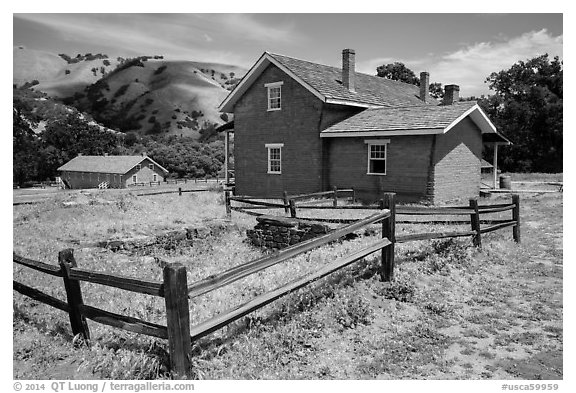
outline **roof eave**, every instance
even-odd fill
[[[429,135],[442,134],[445,130],[442,128],[425,128],[421,129],[415,129],[393,130],[375,130],[365,131],[349,130],[329,132],[325,130],[320,133],[321,138],[350,137],[377,137],[400,136],[406,136]]]

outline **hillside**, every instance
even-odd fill
[[[110,59],[105,55],[79,55],[75,58],[18,47],[14,47],[14,84],[21,85],[34,81],[38,81],[33,88],[87,113],[104,126],[124,132],[135,132],[141,135],[180,135],[200,139],[200,129],[223,123],[228,119],[217,111],[218,106],[245,73],[245,69],[232,65],[187,61],[166,61],[160,56],[144,56],[133,59]]]
[[[64,98],[82,92],[88,86],[98,81],[102,76],[116,68],[119,63],[119,59],[108,59],[106,55],[82,55],[78,58],[71,58],[69,62],[59,55],[18,46],[13,48],[13,84],[19,86],[35,80],[39,82],[34,88],[56,98]],[[105,56],[107,58],[96,58]]]
[[[218,111],[218,106],[238,80],[233,77],[245,71],[237,67],[224,65],[141,58],[132,60],[129,64],[125,64],[116,71],[107,75],[86,90],[86,95],[76,95],[73,105],[91,114],[95,119],[109,127],[118,129],[124,132],[135,131],[141,134],[163,134],[199,137],[199,130],[215,123],[222,124],[225,120]]]

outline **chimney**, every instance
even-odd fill
[[[147,153],[146,152],[142,152],[141,155],[141,156],[146,157],[147,155]]]
[[[108,155],[108,153],[104,153],[104,156],[107,157]]]
[[[78,155],[79,157],[83,155],[82,153],[78,153]]]
[[[454,103],[459,101],[459,93],[460,87],[457,85],[446,85],[445,87],[445,91],[442,104],[445,105],[451,105]]]
[[[344,49],[342,52],[342,82],[344,86],[351,92],[355,92],[355,51],[352,49]]]
[[[420,73],[420,99],[424,102],[428,102],[430,97],[429,94],[430,77],[428,72],[425,71]]]

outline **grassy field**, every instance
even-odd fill
[[[377,273],[379,262],[377,254],[272,304],[194,343],[194,378],[207,379],[563,379],[562,193],[550,194],[522,194],[522,245],[514,244],[510,228],[484,235],[482,252],[470,246],[470,239],[415,242],[397,245],[396,281],[390,285],[381,282]],[[213,192],[136,197],[130,193],[116,193],[105,190],[79,194],[59,194],[39,204],[13,206],[14,252],[55,265],[58,251],[73,246],[79,267],[160,281],[163,262],[179,262],[187,266],[189,283],[263,255],[262,251],[247,244],[244,230],[254,227],[255,218],[237,213],[227,222],[221,194]],[[13,375],[15,379],[169,379],[167,341],[127,332],[88,321],[92,337],[92,346],[74,346],[67,314],[14,293],[13,351]],[[378,233],[321,248],[191,301],[192,325],[240,304],[375,240]],[[86,304],[165,325],[163,299],[85,283],[81,284]],[[89,242],[155,234],[186,227],[203,228],[205,236],[185,244],[162,244],[128,252],[77,246]],[[61,281],[14,264],[13,278],[61,299],[66,299]],[[398,225],[397,233],[439,230],[437,225]],[[503,203],[509,196],[497,196],[480,203]]]

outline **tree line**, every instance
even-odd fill
[[[213,125],[201,131],[202,143],[188,137],[164,136],[141,136],[132,133],[126,134],[109,130],[99,125],[86,115],[74,109],[53,101],[44,94],[30,89],[14,88],[13,101],[13,181],[20,186],[41,181],[53,179],[58,175],[58,168],[79,154],[88,155],[135,155],[144,152],[170,172],[170,176],[195,178],[193,177],[216,176],[224,165],[223,142],[215,131]]]

